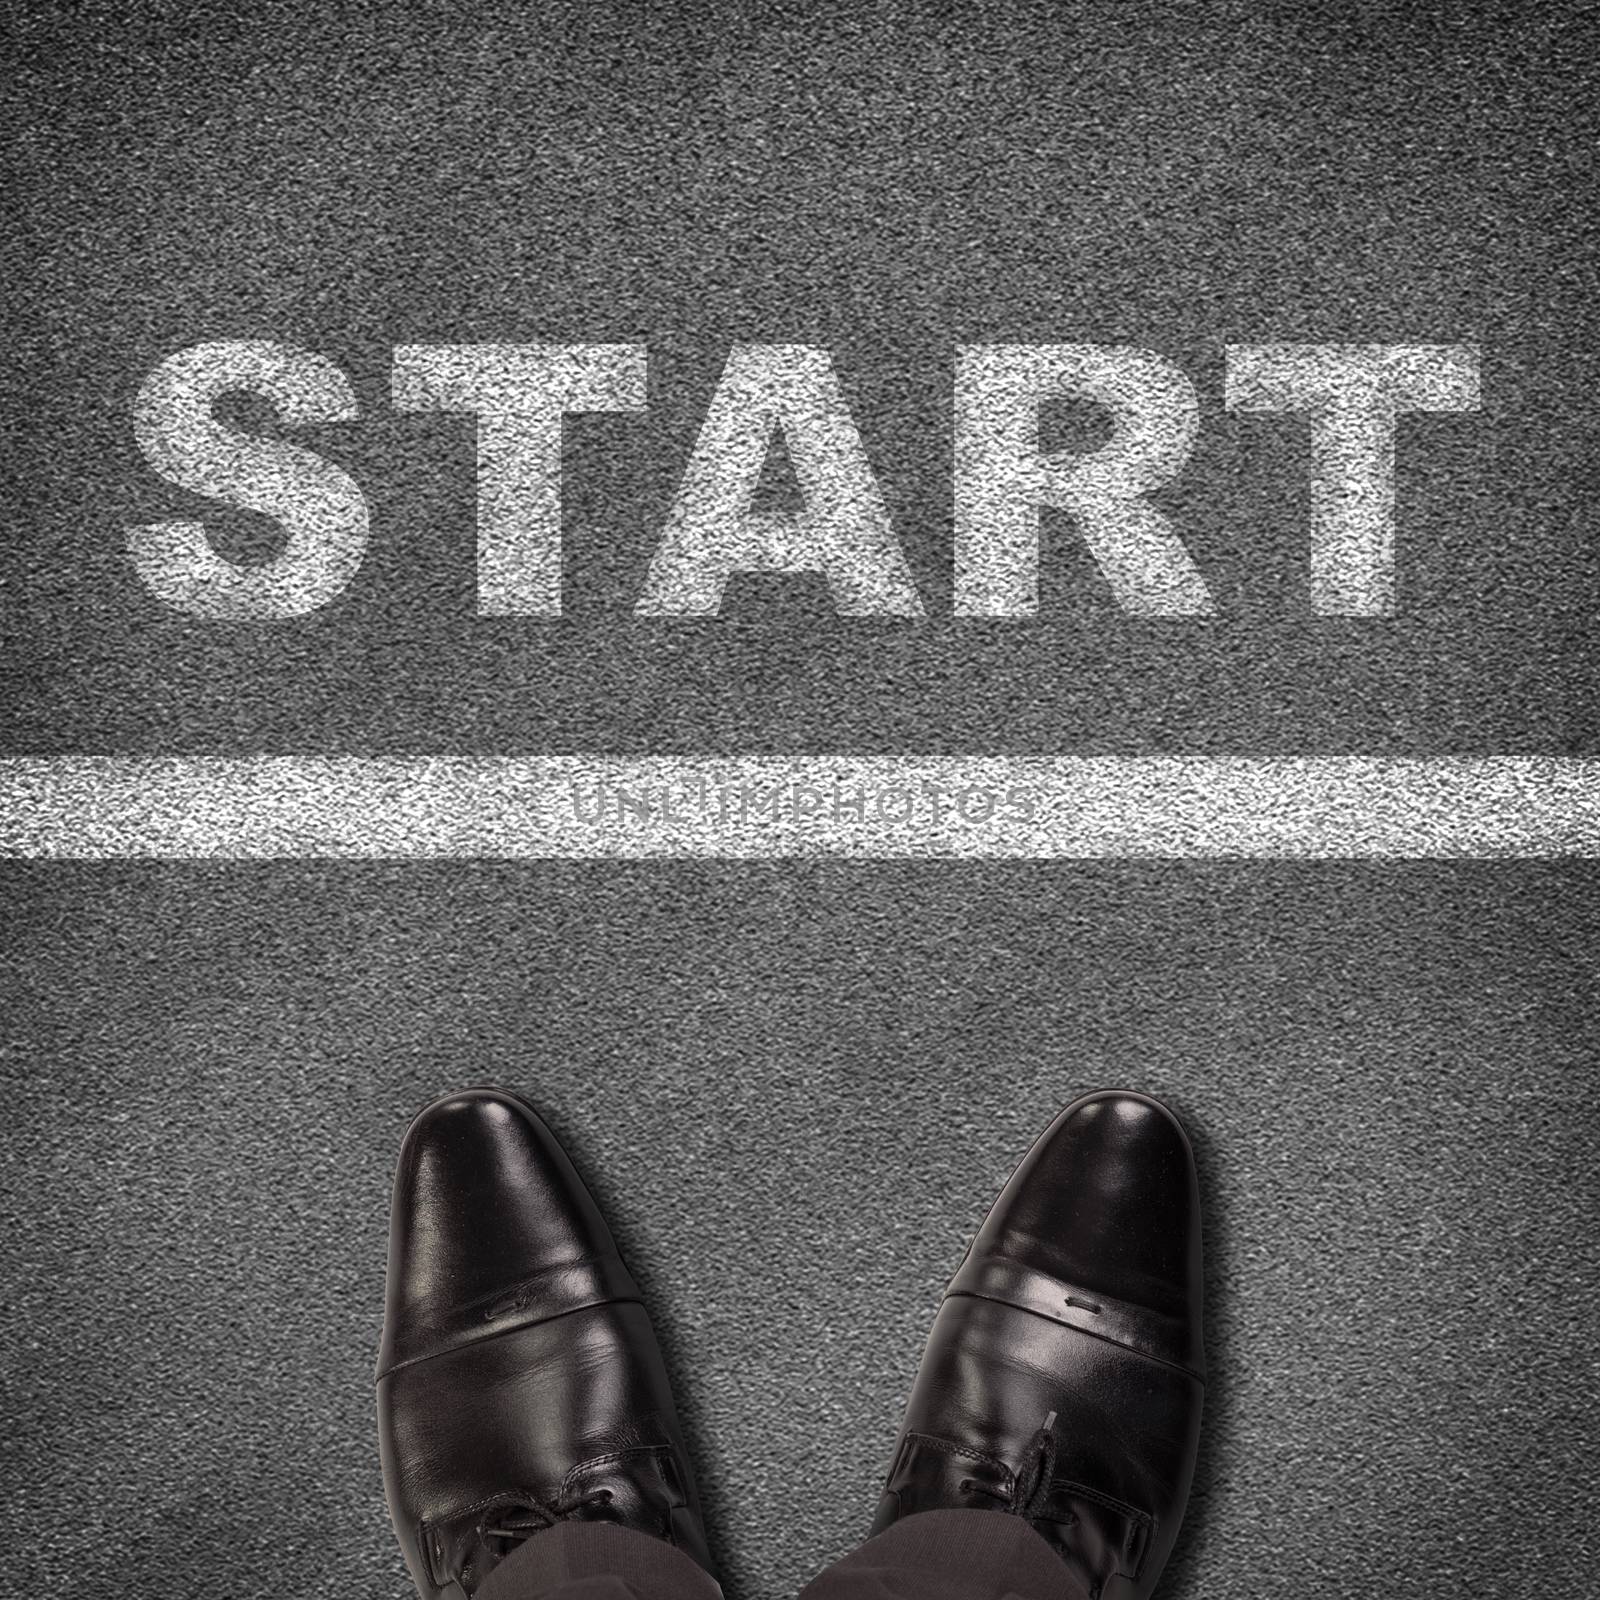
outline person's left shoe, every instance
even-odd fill
[[[603,1520],[667,1542],[710,1571],[699,1506],[667,1379],[650,1321],[598,1208],[553,1135],[527,1103],[500,1090],[476,1089],[447,1097],[422,1111],[404,1138],[394,1185],[385,1323],[378,1368],[380,1442],[387,1501],[408,1566],[424,1600],[473,1595],[491,1570],[525,1541],[565,1520]]]

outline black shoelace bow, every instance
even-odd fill
[[[443,1587],[455,1582],[466,1595],[472,1596],[489,1571],[517,1545],[529,1538],[586,1509],[610,1503],[614,1491],[596,1488],[584,1494],[546,1502],[530,1492],[507,1497],[486,1508],[475,1525],[456,1524],[453,1529],[435,1525],[426,1533],[425,1552],[435,1582]]]
[[[584,1494],[546,1503],[530,1495],[524,1500],[504,1503],[496,1509],[494,1523],[487,1518],[477,1526],[480,1537],[516,1543],[589,1509],[607,1504],[614,1498],[612,1489],[596,1488]]]
[[[1058,1448],[1054,1432],[1057,1413],[1052,1410],[1032,1437],[1021,1456],[1010,1493],[989,1487],[971,1478],[964,1479],[960,1486],[963,1493],[984,1495],[1003,1501],[1008,1511],[1030,1521],[1044,1514],[1049,1497]]]

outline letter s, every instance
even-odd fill
[[[225,393],[247,391],[265,398],[288,425],[350,420],[357,416],[357,404],[345,373],[321,355],[268,341],[230,341],[197,345],[167,358],[144,380],[134,406],[134,433],[143,456],[158,474],[180,488],[272,517],[283,525],[288,540],[278,556],[260,565],[241,565],[219,556],[199,521],[175,521],[128,528],[128,552],[142,580],[164,602],[190,614],[216,619],[283,619],[326,605],[348,585],[360,565],[369,533],[368,507],[359,488],[343,470],[308,449],[279,440],[252,436],[225,425],[214,414],[215,401]]]

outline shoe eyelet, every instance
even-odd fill
[[[970,1494],[975,1486],[974,1481],[970,1478],[963,1478],[958,1485],[958,1492],[965,1494]]]

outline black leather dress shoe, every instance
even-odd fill
[[[939,1309],[907,1411],[873,1533],[917,1512],[958,1508],[984,1509],[1021,1515],[1052,1545],[1090,1600],[1144,1600],[1173,1546],[1192,1480],[1203,1394],[1201,1239],[1198,1187],[1192,1152],[1180,1123],[1147,1096],[1101,1091],[1070,1104],[1028,1153],[975,1238]]]
[[[377,1374],[382,1466],[390,1511],[412,1575],[423,1597],[471,1595],[509,1551],[563,1519],[603,1519],[670,1542],[709,1570],[700,1512],[669,1387],[650,1321],[598,1208],[549,1130],[529,1106],[513,1095],[481,1088],[445,1098],[420,1113],[404,1139],[394,1186],[385,1324]]]

